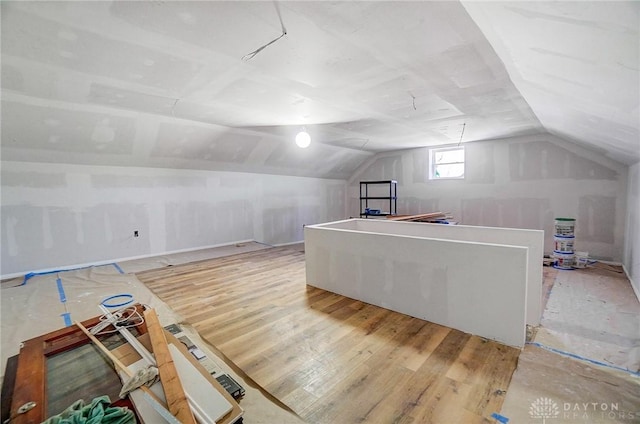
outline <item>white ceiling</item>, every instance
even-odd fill
[[[2,159],[9,160],[230,170],[341,178],[348,178],[358,166],[377,152],[459,142],[466,142],[548,132],[591,147],[627,164],[640,161],[639,68],[640,2],[601,3],[477,2],[327,2],[216,2],[20,2],[2,1]],[[303,124],[315,140],[308,150],[297,149],[291,140]],[[242,57],[282,35],[280,16],[288,33],[247,61]]]
[[[640,2],[492,2],[486,3],[464,2],[465,7],[504,63],[512,81],[547,131],[575,142],[587,144],[622,162],[631,163],[640,161],[640,71]]]

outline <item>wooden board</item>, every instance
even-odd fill
[[[5,369],[2,383],[0,407],[1,407],[0,422],[3,423],[9,419],[11,415],[11,400],[13,396],[18,360],[18,354],[8,358]]]
[[[309,422],[317,423],[386,422],[487,422],[493,412],[499,412],[506,389],[516,365],[519,350],[444,327],[308,286],[305,282],[304,253],[284,248],[275,248],[139,273],[138,278],[194,326],[205,339],[261,386]]]
[[[232,410],[219,420],[218,419],[217,424],[231,424],[237,422],[242,416],[244,412],[237,402],[233,398],[220,384],[189,352],[185,346],[170,333],[164,329],[165,336],[169,344],[175,346],[196,370],[197,369],[200,373],[218,393],[222,395],[227,402],[232,405]],[[141,359],[140,355],[136,351],[130,344],[125,344],[112,351],[114,355],[120,359],[126,365],[130,365]],[[148,333],[137,338],[149,351],[152,347]]]
[[[232,410],[232,405],[212,387],[209,383],[191,364],[175,345],[169,344],[169,349],[175,364],[177,372],[184,384],[188,389],[187,394],[189,397],[191,406],[199,408],[197,416],[208,422],[216,422]]]
[[[145,317],[156,362],[165,397],[169,411],[182,423],[187,424],[195,424],[195,419],[190,407],[177,371],[164,334],[164,330],[161,325],[154,310],[150,309],[144,312]]]
[[[433,220],[443,219],[447,218],[447,214],[440,212],[432,212],[432,213],[409,215],[391,215],[386,218],[394,221],[401,221],[422,222],[435,221]]]

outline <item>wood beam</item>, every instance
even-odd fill
[[[150,337],[163,389],[169,410],[182,424],[196,424],[194,416],[192,412],[169,350],[163,328],[159,321],[155,310],[149,309],[144,312],[145,319]]]

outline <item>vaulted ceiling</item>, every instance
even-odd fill
[[[267,1],[22,2],[0,2],[2,18],[2,160],[248,171],[337,178],[348,178],[360,164],[377,152],[441,144],[476,141],[547,132],[601,151],[605,155],[628,164],[640,161],[639,58],[640,2],[467,2]],[[297,149],[292,139],[303,125],[314,139],[310,149]]]

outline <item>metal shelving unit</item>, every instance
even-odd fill
[[[395,215],[397,214],[397,181],[393,180],[383,180],[379,181],[360,181],[360,217],[364,217],[367,218],[371,216],[374,217],[380,216]],[[369,185],[388,185],[388,196],[370,195]],[[378,205],[382,204],[386,206],[388,200],[388,210],[384,211],[370,207],[369,200],[377,201],[372,204]]]

